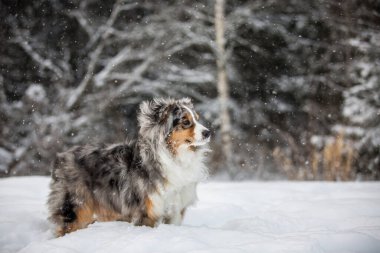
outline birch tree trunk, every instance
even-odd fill
[[[216,59],[217,63],[217,82],[218,96],[220,108],[221,139],[222,151],[224,162],[223,166],[226,166],[231,178],[235,177],[236,172],[232,166],[232,159],[231,151],[232,153],[231,142],[231,126],[230,117],[228,109],[229,93],[229,88],[226,71],[226,55],[225,51],[224,24],[224,0],[216,0],[215,5],[215,30],[217,51],[217,55]]]

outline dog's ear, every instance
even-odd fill
[[[187,97],[181,99],[177,101],[179,102],[179,103],[186,106],[191,109],[194,109],[194,107],[191,99]]]
[[[162,123],[166,122],[170,123],[174,120],[173,119],[180,117],[181,113],[181,111],[178,105],[174,104],[170,104],[164,108],[163,109],[159,117],[159,122]]]
[[[168,99],[156,99],[149,101],[145,101],[140,104],[140,109],[138,118],[140,126],[153,124],[157,124],[157,123],[161,124],[167,121],[171,115],[171,113],[175,106],[174,100]]]

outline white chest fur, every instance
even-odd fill
[[[196,184],[207,177],[207,169],[204,164],[204,151],[199,150],[195,152],[189,151],[188,148],[183,148],[179,150],[178,154],[175,158],[166,150],[159,150],[159,157],[162,167],[164,175],[167,181],[166,185],[162,185],[158,191],[150,196],[153,206],[153,211],[158,218],[169,218],[173,224],[180,224],[182,219],[181,215],[181,211],[196,201]]]

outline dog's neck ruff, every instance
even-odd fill
[[[175,156],[166,148],[163,147],[158,150],[158,158],[161,165],[161,169],[164,177],[166,181],[167,188],[171,188],[178,189],[187,186],[187,185],[200,182],[206,179],[208,175],[208,170],[204,162],[207,149],[203,147],[201,147],[194,151],[189,150],[189,147],[184,145],[184,146],[179,147],[178,152]]]

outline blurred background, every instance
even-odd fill
[[[155,97],[191,97],[201,118],[213,130],[212,151],[209,156],[209,165],[214,177],[223,179],[292,180],[380,180],[380,2],[375,0],[293,0],[287,1],[255,0],[247,1],[229,0],[225,2],[212,0],[197,1],[177,0],[160,1],[154,0],[137,1],[93,0],[2,0],[0,7],[0,176],[33,175],[49,175],[51,162],[56,152],[61,152],[74,145],[89,143],[115,143],[136,136],[136,111],[141,101]]]

